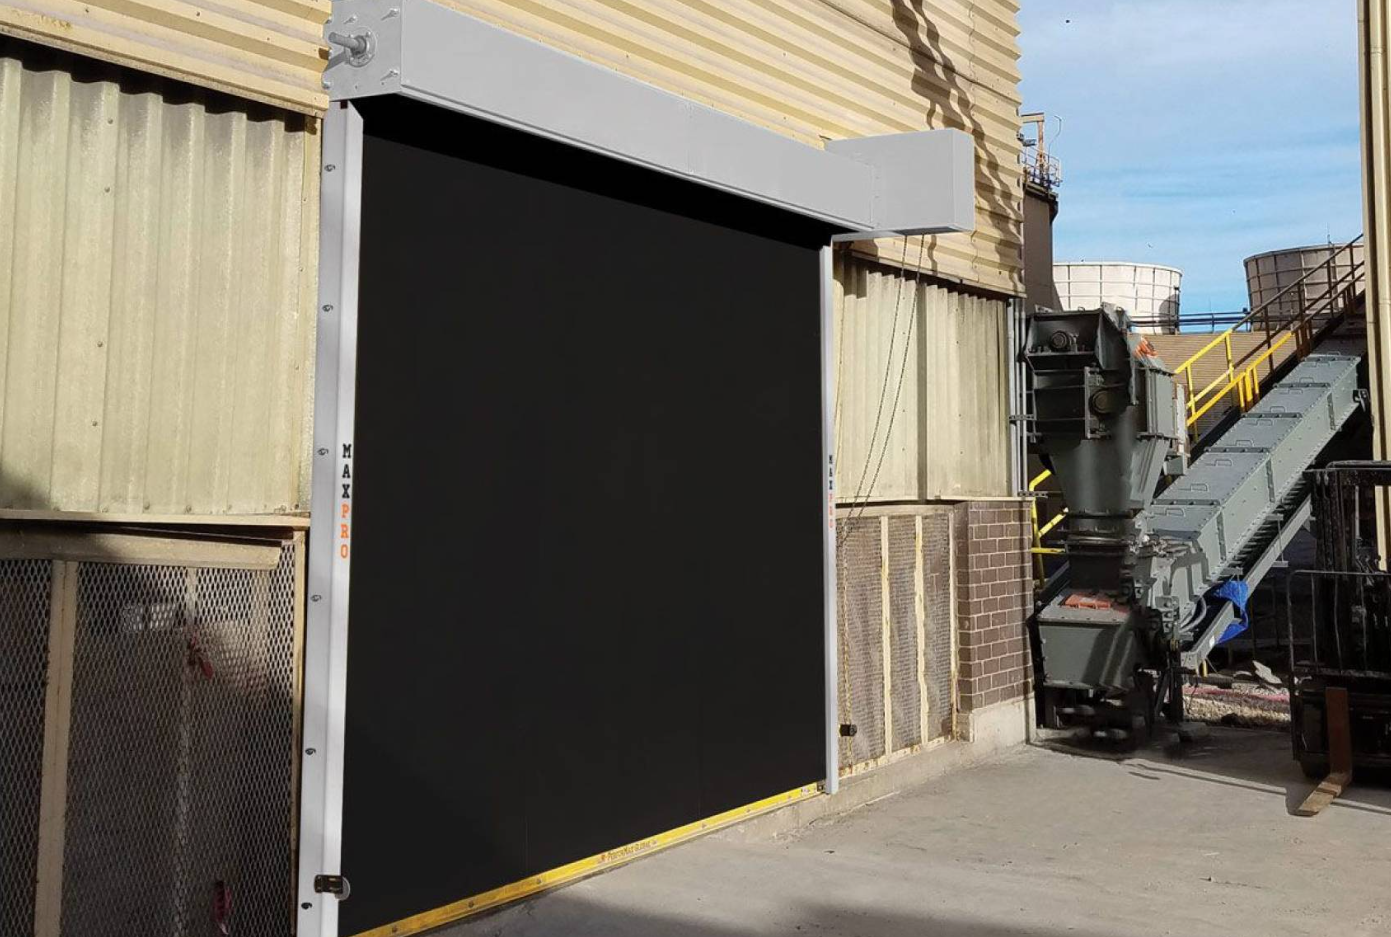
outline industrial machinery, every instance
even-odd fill
[[[1391,462],[1339,462],[1308,472],[1312,485],[1317,543],[1316,570],[1302,570],[1292,576],[1286,594],[1286,615],[1291,679],[1291,729],[1294,755],[1307,775],[1318,780],[1329,773],[1334,724],[1341,720],[1351,766],[1391,768],[1391,575],[1383,570],[1370,522],[1374,517],[1375,491],[1391,488]],[[1330,695],[1341,695],[1341,713],[1329,705]]]
[[[1058,479],[1069,510],[1064,544],[1068,575],[1034,616],[1042,723],[1050,727],[1085,727],[1101,738],[1133,739],[1152,731],[1160,717],[1182,724],[1182,674],[1196,670],[1215,646],[1244,628],[1245,597],[1275,562],[1288,535],[1309,517],[1309,495],[1303,473],[1357,407],[1357,355],[1310,354],[1190,465],[1183,394],[1144,337],[1127,331],[1124,310],[1105,305],[1088,312],[1037,311],[1030,319],[1023,356],[1030,376],[1029,442]]]

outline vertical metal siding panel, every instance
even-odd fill
[[[160,224],[156,279],[150,404],[147,411],[137,416],[152,428],[144,473],[144,503],[135,509],[161,513],[193,512],[188,491],[188,452],[193,418],[191,388],[194,349],[198,333],[197,285],[201,268],[199,262],[200,236],[205,220],[201,212],[204,168],[204,114],[195,103],[162,106],[163,168],[160,181]],[[103,506],[107,510],[119,510],[114,503]]]
[[[940,487],[941,463],[955,464],[963,444],[959,401],[960,385],[958,370],[959,359],[955,351],[957,341],[956,322],[951,308],[955,305],[955,295],[938,286],[927,287],[928,298],[921,366],[924,376],[922,399],[922,418],[924,435],[931,443],[918,464],[918,498],[925,498]]]
[[[241,113],[231,112],[208,116],[204,141],[205,166],[197,300],[196,344],[192,377],[192,423],[188,450],[189,502],[208,506],[215,513],[226,510],[230,475],[228,456],[232,441],[232,421],[242,402],[233,395],[233,376],[240,365],[236,312],[241,307],[243,288],[247,288],[239,274],[244,260],[239,214],[244,193],[243,162],[245,154],[246,120]]]
[[[99,465],[102,453],[102,420],[108,356],[106,344],[111,308],[113,264],[114,190],[116,180],[119,98],[117,86],[103,82],[75,82],[71,90],[63,256],[61,314],[58,333],[57,385],[53,418],[53,460],[49,498],[58,503],[93,504],[97,498],[100,476],[92,467]]]
[[[146,456],[151,439],[146,417],[150,408],[154,352],[155,313],[158,293],[157,258],[161,232],[159,227],[163,137],[162,102],[155,94],[124,94],[121,99],[116,190],[108,364],[102,431],[102,452],[98,504],[144,507],[141,483],[146,477]]]
[[[841,418],[842,471],[839,498],[846,502],[870,496],[877,500],[899,500],[915,498],[917,487],[918,323],[913,330],[906,368],[904,362],[905,342],[909,340],[908,323],[915,313],[912,284],[861,264],[851,263],[852,279],[847,286],[847,301],[840,316],[845,337],[844,403]],[[903,376],[903,388],[899,391],[899,374]]]
[[[12,321],[8,299],[13,295],[15,287],[15,254],[20,240],[16,229],[18,189],[21,112],[21,67],[16,60],[0,58],[0,498],[9,497],[11,489],[4,468],[7,403],[11,400],[8,390]]]
[[[317,140],[302,117],[240,107],[189,89],[26,46],[0,60],[0,475],[0,507],[121,513],[194,514],[267,513],[301,510],[307,504],[309,407],[317,221]]]
[[[274,357],[268,362],[273,372],[283,377],[280,387],[268,388],[263,424],[267,436],[260,476],[275,483],[263,492],[249,492],[253,503],[259,497],[269,498],[275,511],[300,510],[299,485],[308,486],[308,474],[301,475],[301,467],[310,464],[299,454],[308,452],[311,442],[306,433],[311,403],[304,384],[305,373],[312,370],[313,348],[305,343],[315,295],[304,295],[302,265],[276,262],[274,258],[266,258],[271,267],[265,317],[272,330],[269,340]],[[280,192],[278,243],[282,257],[297,251],[300,257],[317,250],[317,242],[304,243],[302,229],[317,232],[317,217],[305,217],[305,169],[310,161],[306,159],[306,134],[282,135],[276,172],[283,182]],[[275,439],[285,440],[281,445],[270,444]],[[316,180],[310,189],[316,191]]]
[[[296,135],[296,144],[299,148],[302,168],[299,191],[300,215],[293,223],[300,232],[300,248],[297,268],[299,300],[294,306],[296,348],[291,357],[292,370],[287,385],[286,409],[290,411],[286,424],[288,430],[285,439],[298,441],[293,450],[286,450],[286,461],[298,467],[297,473],[285,472],[288,486],[284,500],[290,502],[291,511],[308,511],[311,483],[313,428],[312,412],[315,381],[316,328],[318,299],[316,270],[319,243],[321,155],[321,124],[317,121],[305,121],[303,132]],[[287,216],[286,226],[293,224]]]
[[[267,362],[279,360],[278,331],[273,315],[284,266],[281,262],[280,219],[285,207],[284,138],[269,124],[258,122],[245,125],[242,185],[254,178],[270,180],[268,185],[240,201],[238,225],[242,258],[238,301],[233,313],[232,345],[236,348],[235,360],[246,364],[260,357]],[[231,373],[228,388],[233,405],[229,426],[227,511],[246,511],[262,494],[258,480],[265,479],[269,468],[271,396],[285,390],[268,386],[258,369],[241,364]]]
[[[26,74],[19,88],[26,98],[19,134],[19,158],[16,168],[16,235],[12,254],[13,280],[9,298],[9,364],[5,394],[6,417],[0,442],[0,494],[6,504],[19,507],[40,507],[48,500],[52,461],[54,406],[58,373],[57,343],[60,329],[70,82],[58,72]]]
[[[915,286],[913,276],[901,277],[895,270],[843,253],[836,271],[843,298],[837,309],[837,445],[839,469],[837,499],[840,503],[910,501],[1008,495],[1008,419],[1005,302],[927,282],[917,283],[916,323],[903,390],[888,430]],[[896,301],[900,308],[896,342],[890,359],[890,337]]]

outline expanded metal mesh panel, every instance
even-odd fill
[[[893,750],[900,750],[922,742],[921,719],[921,686],[919,678],[917,595],[916,582],[917,548],[916,519],[909,516],[889,518],[890,635],[890,708]]]
[[[953,593],[951,581],[950,530],[953,515],[946,513],[923,516],[924,603],[926,616],[925,628],[926,640],[925,660],[929,713],[928,726],[929,740],[950,736],[952,729],[952,630],[954,626]]]
[[[292,908],[292,824],[295,777],[295,548],[286,546],[277,569],[266,571],[85,564],[78,570],[61,907],[62,933],[77,935],[283,935],[290,927]]]
[[[33,933],[33,925],[46,687],[46,666],[50,616],[52,563],[45,561],[0,561],[0,935]]]
[[[841,524],[838,550],[841,722],[856,725],[856,735],[841,740],[840,763],[844,768],[885,755],[885,730],[883,716],[884,671],[882,641],[882,599],[880,518],[848,519]]]

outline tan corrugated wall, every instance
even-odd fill
[[[1391,37],[1391,4],[1386,0],[1363,0],[1359,3],[1365,254],[1367,261],[1366,308],[1367,312],[1371,409],[1374,423],[1374,459],[1391,459],[1391,439],[1387,432],[1391,411],[1391,382],[1386,371],[1391,348],[1391,65],[1386,58]],[[1383,490],[1377,490],[1380,552],[1384,558],[1391,552],[1391,503]]]
[[[645,81],[812,144],[828,139],[946,127],[965,130],[977,140],[977,233],[936,238],[924,256],[924,268],[935,275],[1010,294],[1021,294],[1022,179],[1019,163],[1017,1],[1008,0],[582,0],[446,0],[454,7]],[[886,263],[901,263],[902,245],[884,241],[879,248]]]
[[[837,501],[842,504],[1009,496],[1007,302],[942,287],[927,280],[899,276],[895,270],[843,252],[838,255],[835,318]]]
[[[330,5],[327,0],[61,0],[0,0],[0,33],[263,102],[311,114],[322,114],[328,101],[320,80],[328,53],[321,36]]]
[[[255,514],[307,510],[317,234],[317,121],[236,101],[25,44],[14,44],[0,62],[0,508],[173,514]]]

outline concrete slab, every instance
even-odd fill
[[[1217,728],[1209,740],[1181,756],[1156,749],[1124,758],[1029,746],[773,838],[732,831],[702,839],[520,905],[440,931],[453,937],[733,937],[737,935],[843,935],[847,937],[1096,937],[1336,935],[1350,937],[1391,934],[1391,789],[1357,785],[1320,817],[1304,820],[1289,813],[1312,787],[1291,760],[1284,734]]]

